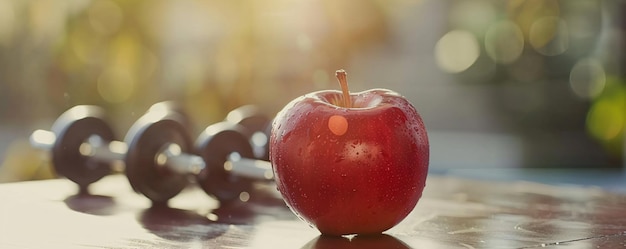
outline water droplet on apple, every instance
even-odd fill
[[[355,189],[353,189],[352,192],[357,192],[357,190]]]
[[[347,174],[346,173],[342,173],[341,176],[342,177],[347,177]]]

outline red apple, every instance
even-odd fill
[[[420,115],[409,101],[397,93],[387,89],[376,89],[350,94],[347,87],[345,70],[338,70],[337,76],[342,86],[342,92],[331,90],[310,93],[293,100],[278,113],[273,123],[270,141],[270,155],[277,186],[286,203],[296,215],[326,235],[369,234],[379,234],[397,224],[411,212],[422,195],[426,180],[429,160],[429,144],[425,127]]]

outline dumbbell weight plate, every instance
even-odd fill
[[[111,169],[110,163],[96,160],[80,154],[80,146],[85,142],[93,135],[98,135],[102,140],[104,144],[114,140],[114,133],[106,121],[104,110],[96,106],[84,105],[80,105],[72,108],[63,113],[55,122],[52,127],[52,132],[57,136],[51,152],[52,156],[52,162],[56,172],[61,175],[78,184],[81,189],[85,189],[90,184],[99,180],[110,173]]]
[[[248,179],[231,174],[225,169],[225,163],[231,153],[236,152],[243,158],[253,158],[254,155],[250,144],[247,137],[243,134],[244,130],[240,125],[228,122],[219,122],[208,127],[202,132],[196,141],[196,153],[205,159],[206,168],[200,172],[197,177],[197,181],[203,190],[207,193],[214,196],[222,202],[228,203],[239,198],[239,195],[243,192],[249,191],[252,187],[252,181]]]
[[[128,145],[128,150],[125,161],[126,163],[126,174],[133,189],[138,192],[144,195],[155,203],[163,203],[180,193],[188,184],[187,175],[177,173],[172,170],[158,164],[156,158],[160,151],[169,144],[175,144],[179,145],[183,153],[189,153],[192,149],[192,141],[181,121],[181,116],[175,112],[159,111],[152,111],[146,113],[135,122],[125,137],[125,141]]]
[[[254,157],[264,160],[269,160],[269,134],[268,130],[271,130],[271,121],[256,105],[244,105],[233,110],[227,114],[226,121],[238,124],[245,128],[244,134],[249,140],[253,147],[256,156]],[[256,140],[253,136],[260,133],[260,134],[265,135],[265,142],[260,144]],[[254,146],[258,146],[256,150]]]
[[[269,161],[269,151],[270,153],[269,146],[271,133],[273,122],[269,122],[266,127],[264,131],[267,138],[266,144],[265,144],[263,153],[260,159],[262,160]]]
[[[153,111],[162,112],[171,112],[178,113],[180,116],[180,121],[187,130],[191,131],[193,127],[192,121],[187,112],[180,104],[174,101],[161,101],[163,102],[159,102],[152,105],[147,112],[155,112]]]

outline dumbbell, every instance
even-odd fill
[[[273,175],[271,164],[266,160],[255,160],[260,157],[255,155],[255,145],[261,146],[262,153],[266,150],[268,137],[262,130],[267,126],[271,127],[266,116],[254,105],[246,105],[229,112],[225,121],[211,125],[204,130],[196,140],[196,153],[203,158],[206,168],[196,174],[196,183],[208,194],[225,203],[244,198],[251,190],[255,182],[273,181]],[[165,110],[185,114],[185,111],[173,102],[165,101],[152,106],[149,111]],[[191,123],[186,115],[182,115],[185,126],[190,129]]]
[[[248,138],[253,147],[253,150],[256,158],[264,160],[269,160],[269,138],[271,130],[271,126],[272,120],[260,110],[261,109],[254,105],[244,105],[233,110],[228,113],[225,120],[226,121],[238,124],[242,126],[247,130],[244,133]]]
[[[37,130],[31,136],[31,144],[35,147],[51,150],[53,165],[58,174],[64,176],[78,184],[81,191],[85,191],[90,184],[109,174],[115,162],[123,162],[126,175],[132,187],[138,192],[143,194],[154,202],[165,202],[183,190],[188,183],[187,174],[197,174],[205,167],[204,160],[200,157],[189,153],[192,149],[192,142],[181,122],[183,118],[178,114],[172,111],[149,111],[135,122],[129,130],[124,142],[114,140],[114,136],[111,128],[105,121],[104,111],[100,107],[81,105],[72,108],[62,114],[54,123],[51,131]]]
[[[127,132],[125,139],[129,149],[126,155],[126,168],[125,172],[133,189],[138,192],[143,194],[154,202],[164,202],[175,196],[183,190],[189,182],[189,176],[197,175],[206,167],[203,158],[193,154],[193,142],[189,134],[185,123],[187,119],[177,111],[169,109],[157,110],[150,110],[136,121]]]
[[[255,182],[262,182],[274,180],[271,164],[266,160],[258,160],[254,153],[254,145],[250,137],[254,134],[250,131],[256,131],[256,127],[261,127],[267,120],[255,106],[244,106],[229,113],[239,112],[240,119],[235,123],[227,121],[214,124],[206,128],[199,136],[196,141],[196,154],[202,157],[205,163],[206,167],[196,174],[196,183],[208,194],[214,197],[224,204],[238,199],[245,200],[252,189]],[[167,110],[179,113],[186,113],[173,102],[162,102],[152,106],[149,111],[160,110]],[[181,115],[185,118],[186,127],[191,127],[189,120],[186,115]]]
[[[113,142],[115,136],[111,128],[105,121],[104,111],[100,108],[93,106],[75,106],[65,112],[57,118],[52,127],[51,131],[39,130],[34,131],[30,137],[30,142],[34,147],[50,151],[52,156],[52,163],[57,174],[61,175],[78,184],[81,190],[86,190],[87,186],[107,175],[111,172],[113,163],[107,162],[100,160],[90,160],[92,158],[85,156],[91,153],[96,154],[95,158],[102,157],[110,157],[102,155],[103,150],[98,149],[103,146],[85,146],[84,144],[91,140],[91,143],[108,143],[111,151],[125,152],[127,148],[125,144],[121,143]]]
[[[125,142],[115,141],[111,129],[104,120],[104,110],[94,106],[76,106],[62,114],[55,122],[52,131],[36,130],[31,137],[31,143],[36,147],[48,149],[52,152],[54,166],[58,173],[77,183],[83,191],[92,183],[107,175],[111,170],[111,165],[116,161],[124,161],[125,171],[131,185],[135,191],[143,194],[154,202],[165,202],[179,193],[189,182],[187,176],[196,175],[197,181],[206,192],[225,202],[237,199],[241,193],[248,191],[255,180],[273,180],[270,162],[249,159],[252,150],[243,133],[243,129],[233,124],[209,126],[197,141],[197,147],[202,153],[202,158],[188,153],[192,147],[180,114],[168,108],[149,111],[135,122],[126,135]],[[211,163],[206,167],[205,161]]]
[[[196,154],[205,159],[206,166],[197,177],[197,182],[204,191],[214,196],[218,199],[224,202],[228,202],[238,199],[245,199],[246,197],[241,195],[248,195],[253,188],[254,182],[263,182],[272,181],[274,178],[271,164],[267,161],[255,159],[252,146],[246,134],[246,129],[242,125],[226,121],[222,121],[208,126],[198,137],[195,144]]]
[[[227,202],[241,198],[244,199],[243,195],[248,195],[253,188],[255,182],[266,182],[274,180],[274,176],[270,162],[263,160],[255,159],[253,150],[248,138],[244,126],[226,121],[222,121],[208,126],[198,137],[195,144],[196,154],[203,157],[207,167],[197,176],[199,186],[206,192],[214,196],[221,201]]]

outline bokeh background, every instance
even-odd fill
[[[63,111],[77,104],[91,104],[105,107],[120,140],[133,122],[151,105],[159,101],[172,100],[179,102],[192,117],[195,136],[205,126],[223,119],[230,110],[245,104],[256,104],[269,115],[275,114],[291,99],[311,91],[339,88],[333,76],[336,69],[346,68],[352,92],[378,87],[393,89],[407,97],[424,117],[431,140],[431,171],[448,172],[467,170],[483,175],[495,169],[556,169],[570,171],[581,169],[621,169],[625,168],[626,92],[626,2],[618,0],[294,0],[183,0],[177,1],[155,0],[2,0],[0,4],[0,181],[34,180],[55,177],[44,153],[28,145],[28,136],[35,129],[48,128]]]

